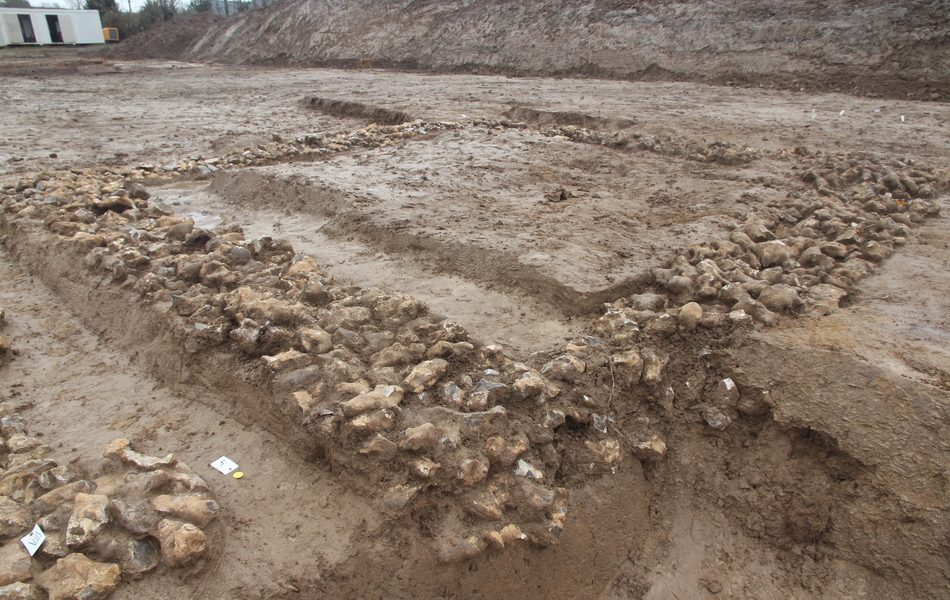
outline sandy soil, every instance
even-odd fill
[[[562,470],[572,493],[571,527],[559,547],[542,551],[526,547],[457,565],[435,566],[418,526],[423,516],[392,520],[327,465],[307,463],[233,407],[224,390],[166,387],[167,373],[145,373],[125,333],[97,324],[75,281],[59,290],[66,304],[4,255],[0,268],[0,305],[8,310],[4,335],[20,353],[0,369],[1,392],[30,401],[29,422],[57,442],[58,461],[97,453],[114,437],[127,436],[149,452],[175,451],[211,482],[225,511],[217,560],[208,572],[182,579],[169,570],[120,589],[116,597],[268,598],[300,597],[536,598],[923,598],[945,588],[948,569],[939,537],[949,530],[940,508],[949,453],[943,444],[950,369],[950,281],[943,272],[950,256],[950,237],[943,217],[928,221],[874,276],[863,281],[850,305],[826,317],[787,319],[778,328],[762,329],[731,354],[736,379],[770,387],[781,401],[774,420],[741,422],[727,434],[711,433],[688,408],[678,407],[658,424],[673,451],[665,462],[644,468],[629,455],[611,472],[589,472],[573,457]],[[245,168],[207,178],[164,181],[150,187],[153,196],[208,225],[223,221],[240,223],[249,235],[287,236],[298,250],[313,255],[338,281],[416,295],[487,342],[500,341],[522,360],[590,330],[597,302],[640,290],[646,273],[691,242],[724,237],[747,213],[807,191],[788,156],[795,147],[904,157],[945,168],[950,105],[667,83],[637,83],[208,66],[162,62],[99,63],[86,74],[4,77],[1,95],[10,116],[0,127],[0,184],[43,170],[170,161],[325,131],[346,131],[368,124],[357,117],[322,114],[302,105],[303,96],[314,95],[396,110],[428,120],[500,117],[515,104],[552,114],[580,113],[628,132],[753,147],[760,157],[740,165],[711,164],[651,151],[621,151],[539,135],[536,131],[467,129],[432,134],[380,150],[359,150],[316,161]],[[783,519],[793,497],[837,504],[833,527],[823,541],[796,542]],[[697,357],[708,341],[700,336],[669,346],[684,355],[674,385],[706,380]],[[248,477],[240,482],[216,476],[207,463],[223,453],[240,462]],[[644,410],[631,398],[616,405],[619,436],[635,429]],[[574,195],[554,204],[544,196],[562,186]]]
[[[39,282],[3,257],[0,266],[0,302],[7,312],[3,335],[13,340],[19,356],[3,365],[1,392],[8,398],[27,403],[31,431],[41,434],[56,448],[51,458],[61,464],[87,457],[98,457],[109,442],[122,436],[134,440],[139,450],[161,456],[173,451],[211,484],[224,508],[211,571],[197,579],[185,573],[169,572],[150,577],[136,585],[119,589],[114,598],[225,597],[267,597],[286,592],[279,584],[304,585],[320,578],[320,571],[350,558],[354,552],[353,534],[361,522],[370,531],[380,523],[374,511],[361,498],[339,485],[329,474],[289,452],[282,443],[253,423],[238,421],[224,399],[212,392],[200,401],[187,401],[130,365],[129,357],[110,350],[109,344],[79,324],[64,303]],[[238,462],[246,476],[238,481],[214,471],[208,464],[223,454]],[[300,570],[300,557],[307,556],[308,569]],[[323,540],[319,547],[312,544],[314,539]]]

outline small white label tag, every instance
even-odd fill
[[[30,556],[33,556],[38,550],[47,537],[38,524],[36,524],[30,533],[21,539],[21,542],[28,552]]]
[[[225,475],[229,474],[238,468],[238,464],[225,456],[221,457],[209,465]]]

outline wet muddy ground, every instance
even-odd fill
[[[287,237],[297,251],[312,255],[337,283],[412,294],[486,343],[501,343],[520,361],[588,332],[603,302],[641,291],[650,283],[650,272],[690,243],[725,238],[748,214],[808,193],[794,149],[894,157],[945,169],[950,139],[950,105],[668,83],[640,83],[232,67],[150,62],[94,62],[81,74],[0,75],[8,118],[0,126],[0,183],[16,182],[28,173],[97,166],[161,165],[324,132],[353,131],[370,123],[358,110],[314,109],[303,100],[313,96],[408,114],[413,118],[471,123],[482,118],[526,121],[527,128],[431,130],[391,146],[148,182],[150,193],[202,227],[239,223],[248,236]],[[793,402],[776,413],[779,423],[721,438],[684,423],[665,424],[673,454],[667,463],[643,469],[635,459],[575,485],[572,510],[575,527],[557,550],[524,549],[463,567],[431,567],[417,541],[400,545],[399,535],[415,525],[382,519],[346,486],[346,475],[304,462],[258,425],[234,420],[223,391],[164,388],[135,367],[134,353],[114,330],[97,329],[80,298],[53,294],[5,255],[0,290],[9,325],[2,332],[21,353],[2,367],[0,392],[29,400],[31,423],[59,441],[57,460],[95,452],[115,437],[126,436],[150,453],[178,452],[214,485],[223,513],[224,546],[210,571],[182,579],[167,572],[119,589],[119,597],[268,598],[299,593],[326,598],[343,590],[372,596],[376,589],[410,597],[499,597],[509,589],[574,597],[677,599],[715,597],[884,598],[938,589],[938,565],[879,553],[861,559],[838,532],[829,544],[784,545],[769,537],[767,514],[759,524],[735,515],[769,505],[765,490],[743,483],[768,463],[788,483],[811,465],[835,463],[839,448],[867,464],[809,481],[806,495],[862,478],[863,468],[878,468],[897,490],[908,490],[947,463],[946,450],[905,405],[867,406],[862,419],[836,414],[833,398]],[[943,216],[926,222],[839,310],[825,317],[784,318],[778,327],[756,330],[764,374],[790,398],[818,376],[861,391],[858,365],[895,384],[874,388],[887,399],[924,398],[942,415],[950,374],[949,233]],[[660,142],[651,148],[613,148],[569,140],[554,127],[573,124]],[[895,450],[894,464],[874,453],[873,444],[898,444],[904,434],[921,438],[911,448],[928,456],[929,467],[902,471],[906,455]],[[715,143],[749,153],[750,160],[699,161],[687,150]],[[222,453],[239,459],[249,478],[240,482],[216,477],[206,464]],[[417,583],[428,568],[440,568],[440,590]],[[867,493],[855,492],[854,510],[877,515]],[[785,370],[781,348],[795,355],[799,371]],[[907,582],[921,569],[932,571],[921,588]],[[358,573],[368,565],[384,565],[378,577]],[[836,437],[814,441],[808,428]],[[820,355],[836,356],[822,374]],[[911,500],[910,514],[930,502]],[[525,579],[491,581],[488,574]],[[585,568],[583,556],[598,547]]]

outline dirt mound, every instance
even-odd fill
[[[165,59],[174,60],[181,59],[198,40],[213,27],[225,19],[210,13],[198,13],[175,21],[162,22],[121,42],[116,46],[110,46],[100,52],[102,58],[123,59]]]
[[[584,3],[567,0],[527,3],[481,0],[457,3],[364,1],[340,4],[290,0],[223,20],[205,16],[164,25],[117,48],[111,56],[129,58],[157,58],[251,64],[395,68],[447,72],[503,73],[513,75],[575,75],[655,81],[699,80],[725,84],[764,85],[793,89],[806,88],[930,99],[945,98],[950,92],[948,18],[943,1],[894,3],[877,0],[859,5],[764,2],[623,3],[606,0]]]
[[[410,115],[404,112],[366,105],[361,103],[322,98],[315,96],[309,96],[302,99],[303,106],[330,115],[345,117],[354,117],[368,120],[379,125],[399,125],[415,120]]]

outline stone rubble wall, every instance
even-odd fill
[[[164,564],[167,568],[200,571],[212,554],[220,550],[206,531],[215,521],[220,508],[211,489],[204,480],[172,454],[158,459],[134,451],[128,439],[118,439],[108,446],[101,458],[84,458],[62,466],[49,458],[53,453],[50,437],[31,431],[21,413],[25,407],[14,399],[8,400],[0,396],[0,431],[4,443],[0,448],[0,552],[0,599],[23,600],[83,598],[93,600],[107,597],[124,582],[140,579]],[[38,525],[47,537],[32,558],[20,541]]]

